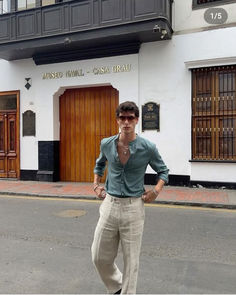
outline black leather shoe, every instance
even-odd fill
[[[119,290],[115,293],[113,294],[121,294],[122,289]]]

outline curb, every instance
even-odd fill
[[[220,209],[231,209],[236,210],[236,204],[230,204],[210,203],[202,203],[196,202],[180,201],[182,202],[176,201],[167,201],[157,200],[148,204],[172,205],[182,206],[197,207],[211,208]],[[94,196],[74,195],[53,195],[47,194],[47,195],[36,193],[28,193],[18,192],[20,193],[12,192],[5,192],[1,191],[0,194],[1,195],[23,196],[29,196],[43,198],[49,198],[70,199],[76,199],[93,200],[98,200],[96,201],[100,200]]]
[[[236,204],[229,204],[205,203],[192,202],[182,201],[184,202],[173,201],[169,200],[171,201],[155,201],[154,203],[160,204],[171,205],[184,206],[201,207],[207,208],[224,209],[231,209],[236,210]]]
[[[70,199],[81,199],[94,200],[98,200],[95,196],[91,196],[77,195],[63,195],[45,194],[33,193],[15,192],[11,192],[7,191],[7,192],[0,191],[0,195],[4,195],[21,196],[28,196],[44,198],[53,198]]]

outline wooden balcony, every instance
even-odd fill
[[[100,57],[136,53],[138,52],[142,42],[148,42],[165,40],[171,38],[173,32],[171,19],[172,15],[172,0],[72,0],[51,5],[38,7],[22,11],[16,11],[6,14],[0,15],[0,58],[7,60],[12,60],[29,58],[33,58],[36,64],[44,64]]]

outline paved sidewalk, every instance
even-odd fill
[[[75,198],[88,199],[96,199],[91,183],[56,182],[45,182],[29,181],[7,180],[0,179],[0,194],[32,196],[49,197]],[[236,190],[216,189],[194,188],[183,187],[165,186],[163,190],[155,202],[156,203],[182,205],[197,206],[236,209]],[[146,190],[152,188],[152,186],[146,186]]]

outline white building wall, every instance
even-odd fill
[[[111,85],[119,91],[119,96],[120,102],[127,100],[134,100],[138,104],[139,93],[138,84],[138,55],[121,56],[112,58],[106,58],[55,64],[38,66],[35,65],[32,59],[8,62],[0,59],[0,91],[20,90],[20,165],[21,169],[34,170],[38,170],[38,141],[44,141],[59,140],[59,132],[60,128],[59,121],[59,96],[68,88],[72,88]],[[33,110],[36,114],[36,136],[22,136],[22,114],[28,110]],[[65,77],[66,70],[75,70],[81,68],[85,76],[77,77]],[[131,64],[131,70],[127,72],[113,72],[112,67],[119,65],[121,66]],[[64,74],[63,78],[51,79],[43,79],[44,73],[55,73],[55,72]],[[109,68],[111,72],[104,74],[95,74],[91,71],[95,68],[99,69],[103,67]],[[24,86],[26,82],[25,78],[32,78],[32,86],[28,91]]]
[[[197,67],[221,64],[236,64],[236,39],[230,37],[236,35],[236,27],[230,27],[223,29],[179,35],[174,35],[171,41],[156,42],[143,44],[140,53],[140,100],[142,104],[150,100],[153,100],[160,104],[160,120],[161,132],[156,132],[146,131],[142,135],[156,142],[163,157],[170,169],[170,174],[179,175],[190,175],[191,180],[226,182],[236,182],[236,164],[202,163],[197,163],[189,162],[191,157],[191,67]],[[218,170],[221,166],[223,170]],[[228,42],[229,46],[225,46]]]
[[[176,48],[177,37],[173,41],[168,41],[143,44],[140,54],[140,99],[142,104],[150,101],[154,101],[160,105],[160,132],[144,131],[143,136],[155,142],[156,142],[161,154],[168,165],[171,174],[186,175],[190,175],[190,166],[188,162],[191,154],[191,148],[190,144],[191,140],[191,102],[190,75],[184,64],[182,55],[181,48]]]

